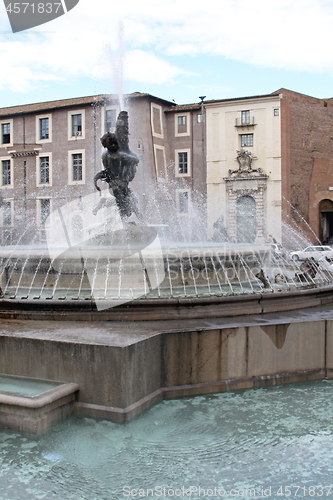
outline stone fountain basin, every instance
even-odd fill
[[[165,398],[171,398],[305,380],[321,379],[333,376],[333,284],[316,288],[215,297],[152,299],[140,299],[105,310],[98,310],[93,300],[0,300],[0,326],[0,364],[9,374],[74,382],[81,388],[73,409],[78,415],[124,422]],[[32,418],[29,412],[35,412],[42,423],[43,416],[40,401],[33,402],[38,408],[26,408],[26,402],[15,395],[7,407],[13,409],[7,421],[10,427],[15,421],[15,411],[19,410],[21,418]]]
[[[280,286],[279,291],[268,290],[261,293],[246,293],[237,295],[221,296],[171,298],[137,299],[115,307],[103,310],[97,310],[95,301],[90,298],[83,300],[62,300],[0,299],[0,318],[12,319],[82,321],[147,321],[201,319],[249,316],[253,315],[287,311],[294,311],[307,308],[325,306],[333,303],[333,285],[310,288],[288,289],[286,284],[284,288]]]
[[[32,434],[40,434],[53,424],[63,420],[73,413],[74,408],[74,404],[77,398],[79,387],[76,383],[67,383],[50,380],[34,379],[36,378],[0,374],[0,426],[9,429]]]

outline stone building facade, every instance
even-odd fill
[[[181,105],[139,92],[126,96],[126,108],[129,112],[130,148],[139,156],[140,162],[132,186],[138,196],[140,209],[155,214],[150,195],[160,189],[173,201],[175,211],[192,239],[198,237],[199,221],[205,221],[203,230],[209,238],[213,237],[217,221],[222,222],[232,241],[264,242],[271,235],[278,241],[283,241],[283,224],[285,220],[305,230],[313,241],[318,237],[325,244],[333,235],[333,99],[318,99],[281,88],[271,94],[241,98],[204,101],[204,108],[198,103]],[[29,241],[42,242],[44,238],[43,221],[52,210],[73,200],[79,204],[84,196],[94,190],[93,177],[102,167],[100,138],[106,130],[114,130],[119,104],[116,96],[98,95],[0,109],[0,194],[2,202],[0,214],[0,244]],[[245,164],[241,164],[241,151],[245,152]],[[171,209],[166,205],[160,212],[166,212]],[[194,213],[194,205],[201,213]]]
[[[205,102],[207,121],[206,125],[207,143],[207,182],[208,230],[212,232],[213,223],[222,215],[228,230],[236,242],[241,238],[234,227],[238,201],[250,196],[256,213],[255,242],[263,241],[271,235],[278,241],[285,239],[286,245],[292,245],[283,232],[284,220],[298,231],[299,227],[314,242],[319,241],[327,243],[333,235],[333,99],[318,99],[282,88],[268,95]],[[252,154],[254,168],[260,168],[266,178],[257,184],[256,189],[254,179],[240,182],[229,179],[229,170],[233,170],[237,159],[237,151],[243,148]]]
[[[207,155],[207,220],[208,234],[212,235],[214,224],[219,218],[223,217],[226,228],[232,240],[241,243],[245,242],[260,243],[264,242],[270,233],[277,240],[281,240],[282,207],[281,174],[281,132],[280,97],[278,93],[266,95],[244,98],[209,101],[205,103],[206,111]]]

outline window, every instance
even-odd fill
[[[180,150],[175,150],[175,177],[189,177],[191,174],[191,149],[178,149]]]
[[[11,231],[9,230],[3,230],[2,233],[2,243],[4,246],[9,245],[10,245],[11,241]]]
[[[275,108],[274,111],[274,116],[279,116],[279,108]]]
[[[82,181],[83,177],[82,176],[82,153],[75,153],[77,154],[72,154],[72,181]]]
[[[166,182],[168,178],[167,165],[166,160],[165,147],[154,144],[154,157],[155,161],[156,177],[158,182]]]
[[[49,156],[44,156],[39,158],[39,162],[40,166],[39,171],[39,183],[42,184],[49,184],[50,180],[50,165]]]
[[[191,135],[191,129],[190,125],[191,121],[191,117],[190,112],[188,112],[181,115],[175,114],[175,135],[176,137],[189,136]]]
[[[180,214],[188,214],[189,212],[189,192],[184,190],[185,191],[178,191],[178,210]]]
[[[12,228],[13,224],[12,215],[12,205],[13,201],[7,201],[9,200],[2,202],[1,211],[1,220],[0,224],[2,225],[1,238],[1,242],[3,245],[7,245],[11,244],[12,236]]]
[[[8,159],[4,160],[3,159],[1,163],[2,167],[2,173],[1,171],[2,179],[2,186],[10,186],[11,184],[11,161]]]
[[[68,184],[85,184],[85,150],[83,149],[81,150],[73,150],[68,152]]]
[[[157,104],[153,103],[151,103],[151,123],[152,133],[154,137],[157,137],[163,139],[164,137],[163,122],[163,118],[164,112],[161,106]]]
[[[8,120],[4,120],[0,121],[0,146],[8,147],[13,145],[13,120],[11,119],[6,119]]]
[[[250,111],[248,110],[244,110],[246,111],[241,111],[241,124],[244,125],[249,125],[250,123]]]
[[[2,131],[1,129],[2,137],[2,144],[10,144],[10,123],[3,123],[2,126]]]
[[[188,172],[188,159],[187,152],[179,152],[178,155],[178,173],[181,174],[187,174]]]
[[[80,140],[85,138],[85,112],[84,108],[79,110],[68,111],[68,140],[73,141]]]
[[[2,222],[3,226],[11,226],[12,224],[12,217],[11,202],[9,201],[4,201],[2,205]]]
[[[40,126],[40,140],[49,139],[49,118],[43,118],[39,120]]]
[[[46,240],[46,231],[45,227],[48,223],[47,218],[50,216],[51,212],[51,200],[46,198],[39,198],[41,199],[37,199],[37,222],[40,227],[41,225],[39,233],[40,242],[45,242]]]
[[[37,115],[36,118],[36,142],[39,143],[47,143],[52,141],[52,115],[50,114],[48,115]]]
[[[50,199],[40,199],[40,223],[43,224],[44,224],[47,218],[49,217],[50,213]]]
[[[80,114],[74,114],[71,116],[72,120],[72,136],[78,136],[82,135],[82,115]]]
[[[252,147],[253,145],[253,134],[241,134],[241,147]]]
[[[36,187],[51,186],[52,184],[52,152],[43,152],[40,156],[36,156]]]
[[[106,109],[105,120],[105,132],[109,132],[114,130],[116,126],[116,121],[117,117],[116,113],[116,109],[108,109],[107,111]]]

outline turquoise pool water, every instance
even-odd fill
[[[0,374],[0,393],[9,394],[9,395],[25,397],[35,397],[58,387],[63,384],[60,383],[42,380],[20,377],[5,375]]]
[[[68,500],[119,500],[127,498],[189,498],[197,500],[203,498],[294,498],[311,499],[319,497],[333,499],[333,381],[282,386],[177,400],[165,401],[126,425],[88,419],[72,418],[54,428],[37,440],[8,431],[0,432],[0,500]]]

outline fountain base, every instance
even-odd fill
[[[43,308],[39,300],[32,309],[32,301],[20,301],[20,308],[2,301],[0,339],[0,363],[7,374],[77,383],[80,389],[75,408],[76,414],[117,421],[126,421],[163,399],[305,380],[333,377],[333,288],[304,290],[293,293],[230,297],[215,301],[163,301],[138,301],[105,311],[97,311],[89,301],[76,302],[63,305],[51,310]]]

